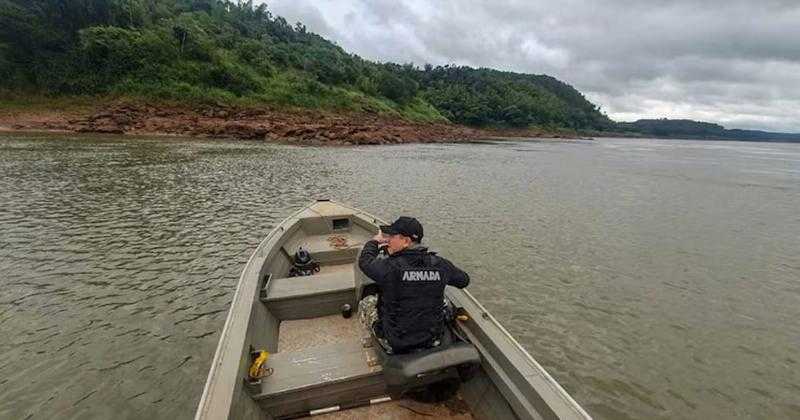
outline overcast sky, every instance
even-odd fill
[[[607,0],[603,1],[573,0],[497,1],[459,0],[269,0],[269,9],[293,23],[301,20],[309,29],[339,44],[348,51],[371,60],[434,65],[455,64],[539,74],[549,74],[576,87],[613,119],[620,121],[662,117],[695,119],[720,123],[728,127],[800,132],[800,0]]]

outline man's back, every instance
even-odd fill
[[[378,242],[369,240],[365,245],[359,258],[359,266],[363,272],[378,284],[380,291],[379,315],[381,332],[396,353],[402,353],[418,348],[430,347],[437,340],[441,338],[444,326],[443,311],[444,287],[448,285],[463,288],[469,284],[469,276],[445,259],[429,252],[426,247],[417,244],[382,259],[378,258]]]

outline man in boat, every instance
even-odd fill
[[[379,291],[378,297],[368,296],[359,303],[360,320],[370,329],[387,352],[391,354],[407,353],[419,349],[439,346],[445,328],[444,303],[444,289],[446,285],[464,288],[469,284],[469,275],[446,259],[437,255],[421,244],[423,233],[422,225],[413,217],[401,217],[389,226],[380,226],[380,232],[364,245],[358,261],[360,270],[377,284]],[[380,247],[385,247],[388,257],[380,256]]]

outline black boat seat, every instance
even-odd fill
[[[399,395],[406,391],[446,379],[459,377],[458,369],[479,365],[481,361],[479,353],[472,344],[465,342],[452,340],[451,333],[447,330],[440,346],[406,354],[390,355],[380,351],[384,377],[390,395]],[[377,349],[382,350],[379,344]]]
[[[410,388],[431,382],[423,379],[427,376],[438,373],[449,368],[454,368],[465,365],[474,365],[480,363],[480,357],[478,352],[472,344],[463,342],[457,342],[445,348],[438,347],[410,354],[392,355],[387,355],[383,365],[384,377],[388,386]]]

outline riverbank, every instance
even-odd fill
[[[418,122],[388,115],[359,113],[338,113],[302,110],[281,110],[270,108],[239,108],[224,106],[207,106],[156,105],[132,101],[115,101],[108,103],[79,103],[71,106],[61,103],[54,106],[39,105],[0,107],[0,131],[11,132],[39,131],[50,132],[146,135],[170,135],[209,138],[241,139],[312,145],[383,144],[453,142],[492,138],[578,138],[576,134],[538,129],[478,129],[444,122]]]

